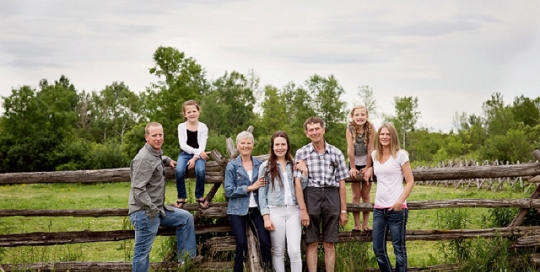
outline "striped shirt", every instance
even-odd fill
[[[339,187],[339,181],[348,178],[349,174],[347,170],[343,153],[337,148],[325,142],[325,150],[323,154],[319,154],[314,147],[312,143],[310,143],[297,150],[295,157],[295,161],[304,160],[308,169],[308,187]],[[295,178],[301,178],[302,174],[300,170],[295,170],[294,175]]]

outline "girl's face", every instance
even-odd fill
[[[288,147],[286,139],[283,137],[276,137],[273,142],[273,144],[272,148],[275,154],[278,158],[284,158],[286,154]]]
[[[240,155],[244,155],[248,156],[251,155],[251,154],[254,144],[251,139],[247,138],[241,138],[237,144],[238,152],[239,150]]]
[[[361,108],[359,109],[355,109],[352,115],[352,120],[358,125],[364,125],[369,117],[366,109],[365,108]]]
[[[379,143],[383,146],[389,146],[390,144],[391,137],[389,131],[386,127],[383,127],[380,132],[379,135]]]
[[[184,115],[187,119],[189,121],[197,121],[199,117],[200,113],[196,106],[194,105],[189,105],[184,107]]]

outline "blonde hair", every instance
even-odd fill
[[[149,131],[150,127],[162,127],[162,125],[160,123],[156,122],[151,122],[147,124],[145,128],[145,135],[149,135]]]
[[[351,133],[353,141],[355,140],[359,133],[360,126],[353,121],[355,120],[352,120],[355,110],[360,109],[365,109],[368,119],[369,117],[369,112],[366,106],[362,105],[355,105],[350,112],[351,121],[350,121],[349,125],[351,129]],[[364,141],[364,145],[367,151],[371,135],[372,135],[372,131],[374,128],[372,124],[369,120],[366,120],[365,124],[363,126],[364,132],[366,136]]]
[[[184,121],[187,121],[187,117],[185,115],[187,105],[188,106],[195,106],[200,113],[201,109],[199,103],[195,100],[188,100],[183,103],[182,109],[182,113],[184,116]]]
[[[394,159],[397,155],[397,151],[401,150],[399,142],[398,134],[396,129],[392,123],[384,123],[379,127],[378,131],[378,135],[380,135],[380,133],[383,128],[387,128],[390,134],[390,153]],[[375,158],[375,160],[379,161],[380,159],[380,154],[382,154],[382,152],[383,148],[378,139],[377,140]]]

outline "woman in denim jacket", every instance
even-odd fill
[[[229,197],[227,210],[233,235],[236,243],[236,253],[234,263],[234,271],[243,271],[244,263],[248,250],[246,231],[249,224],[259,241],[262,260],[262,265],[265,270],[271,269],[271,257],[270,238],[268,232],[264,227],[264,224],[258,204],[258,189],[266,185],[264,178],[258,178],[257,173],[262,162],[251,156],[254,144],[254,140],[253,136],[250,132],[244,131],[237,135],[236,142],[238,150],[240,154],[237,158],[229,162],[226,167],[225,178],[225,194],[228,199]]]
[[[273,265],[276,272],[285,272],[284,258],[285,252],[285,245],[287,245],[287,250],[290,260],[290,271],[302,271],[301,248],[301,230],[300,213],[295,194],[294,181],[292,173],[293,167],[293,159],[290,153],[290,144],[289,139],[286,133],[282,131],[278,131],[272,135],[270,147],[270,156],[268,160],[263,163],[259,169],[259,178],[264,178],[267,182],[267,186],[259,188],[259,203],[264,220],[264,226],[270,233],[272,243],[273,255]]]

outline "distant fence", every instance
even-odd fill
[[[535,186],[536,182],[528,182],[531,176],[522,176],[518,177],[509,177],[487,178],[464,178],[449,180],[439,180],[415,181],[415,184],[420,185],[429,185],[459,188],[466,190],[470,188],[476,188],[477,191],[483,189],[497,191],[503,190],[506,188],[513,188],[517,185],[525,191],[529,190],[531,187]],[[437,167],[417,167],[421,169],[430,168],[453,168],[457,167],[461,169],[464,167],[490,166],[511,165],[518,165],[523,164],[518,161],[516,163],[507,161],[506,162],[497,160],[492,161],[484,160],[485,161],[469,160],[455,159],[453,160],[439,162]],[[528,161],[529,164],[534,162]]]
[[[520,226],[529,209],[540,209],[540,188],[538,186],[530,198],[520,199],[467,199],[436,201],[408,202],[409,210],[419,210],[464,207],[508,208],[515,207],[522,209],[510,226],[505,228],[446,230],[408,230],[406,236],[409,241],[421,240],[434,241],[500,236],[518,238],[511,246],[515,249],[540,246],[540,228]],[[425,182],[453,180],[514,178],[527,177],[528,182],[536,184],[540,181],[540,162],[519,164],[470,166],[435,168],[417,168],[412,170],[416,182]],[[82,231],[5,234],[0,235],[0,247],[36,246],[125,240],[134,238],[134,232],[129,230],[91,231],[83,230]],[[31,173],[16,173],[0,174],[0,186],[10,184],[123,182],[129,181],[129,168],[116,169]],[[58,271],[93,271],[97,270],[126,271],[131,270],[131,262],[63,262],[62,263],[0,264],[0,271],[38,270],[43,271],[51,270]],[[66,210],[23,210],[5,209],[0,211],[0,217],[13,216],[88,217],[127,216],[128,209]],[[203,218],[226,218],[227,203],[212,202],[210,208],[202,210],[195,204],[186,204],[185,209],[194,212],[196,223],[196,234],[215,233],[230,233],[230,225],[205,225],[197,223]],[[216,150],[211,154],[215,161],[207,162],[207,183],[214,184],[206,197],[211,201],[223,182],[225,165],[230,159],[222,156]],[[208,239],[198,246],[209,248],[211,253],[235,250],[234,238],[230,236],[221,236]],[[349,232],[339,232],[339,243],[356,242],[371,242],[371,236],[365,233]],[[231,263],[214,262],[211,258],[206,258],[200,269],[210,271],[231,269]],[[453,264],[424,268],[409,268],[409,271],[453,271],[460,264]],[[373,205],[369,203],[354,204],[347,203],[347,212],[372,211]],[[173,261],[165,260],[159,263],[152,263],[153,268],[163,270],[173,270],[177,267]],[[174,228],[159,229],[158,235],[175,236]],[[166,175],[168,179],[174,178],[174,170],[167,166]],[[538,263],[540,255],[531,255],[529,261]],[[535,151],[535,156],[540,159],[540,151]],[[193,173],[189,172],[187,177],[193,177]],[[234,150],[229,152],[232,158]]]

